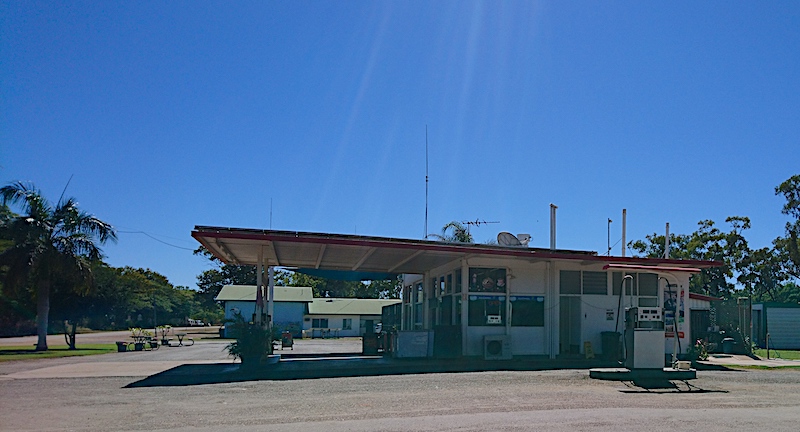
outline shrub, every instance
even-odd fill
[[[273,336],[271,331],[267,328],[247,322],[241,314],[237,313],[234,318],[226,325],[230,326],[232,335],[237,339],[226,346],[228,354],[241,360],[243,364],[258,364],[265,358],[272,353],[272,346]]]

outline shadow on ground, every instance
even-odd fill
[[[664,379],[643,379],[641,380],[635,380],[627,384],[629,389],[620,390],[621,393],[702,393],[728,393],[728,391],[716,390],[707,390],[693,385],[687,381],[681,381],[685,389],[675,382]]]
[[[288,380],[372,376],[413,374],[500,371],[527,371],[565,369],[584,369],[606,365],[595,361],[522,360],[498,361],[487,361],[480,358],[434,359],[390,359],[379,357],[338,358],[298,358],[291,360],[283,360],[276,364],[249,368],[237,363],[195,364],[182,365],[129,384],[125,388],[172,386],[185,386],[263,380]]]

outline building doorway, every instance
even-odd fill
[[[560,296],[559,309],[559,355],[576,356],[580,354],[581,332],[581,298],[578,296]]]

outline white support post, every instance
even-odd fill
[[[268,323],[271,329],[273,324],[274,308],[274,266],[268,266],[268,312],[267,310],[268,318]]]
[[[510,336],[511,334],[511,318],[512,310],[510,300],[511,282],[511,278],[510,276],[511,272],[510,268],[506,268],[505,295],[505,335]]]
[[[555,267],[552,261],[546,262],[547,280],[547,291],[545,307],[547,308],[546,335],[549,358],[554,360],[559,353],[559,327],[560,323],[558,315],[559,311],[557,307],[559,299],[555,284]]]
[[[433,291],[433,287],[430,286],[430,272],[425,272],[423,278],[422,308],[422,319],[421,321],[423,330],[430,329],[429,316],[430,315],[429,308],[429,296]]]
[[[468,348],[468,311],[469,273],[469,267],[466,258],[463,258],[461,262],[461,313],[462,355],[466,356]]]
[[[257,325],[262,325],[263,303],[264,298],[263,295],[263,248],[260,248],[258,254],[258,263],[256,266],[256,274],[257,278],[256,293],[256,306],[254,311],[255,315],[254,323]]]

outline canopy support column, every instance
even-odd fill
[[[468,349],[468,309],[469,305],[468,303],[469,281],[469,269],[466,257],[461,259],[461,294],[460,292],[461,299],[461,316],[460,314],[461,329],[462,355],[466,357]]]
[[[269,326],[272,327],[273,323],[274,309],[274,266],[268,266],[268,308],[267,313]]]
[[[262,318],[264,311],[264,300],[262,286],[263,288],[263,248],[259,248],[258,257],[258,263],[256,266],[256,275],[257,279],[256,284],[256,304],[253,322],[257,325],[263,325]]]

